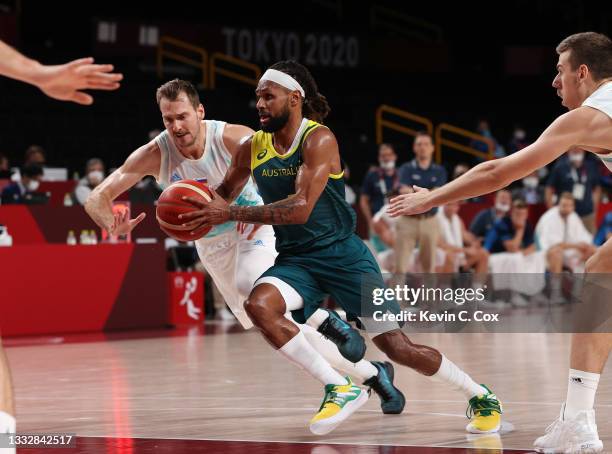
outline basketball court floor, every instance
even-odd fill
[[[530,452],[533,441],[558,414],[566,389],[569,346],[569,334],[414,334],[413,340],[437,347],[479,381],[490,385],[503,401],[505,422],[501,435],[479,436],[466,434],[466,403],[461,395],[404,367],[396,366],[396,382],[408,399],[402,415],[383,415],[375,394],[364,407],[334,431],[323,437],[310,434],[307,424],[321,402],[322,386],[280,356],[255,332],[245,332],[233,322],[207,322],[203,328],[190,331],[134,332],[108,336],[98,335],[7,339],[5,344],[13,372],[19,433],[72,433],[77,435],[77,450],[45,449],[45,453],[119,452],[124,453],[244,452],[255,453],[280,452],[324,454],[351,453],[410,453],[427,454],[491,452]],[[608,368],[601,380],[596,405],[600,433],[605,445],[612,448],[609,428],[612,424],[612,375]],[[371,359],[385,359],[370,342],[367,357]],[[36,452],[25,448],[19,452]]]

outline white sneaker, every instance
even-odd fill
[[[539,453],[552,454],[577,454],[598,453],[603,450],[603,443],[599,438],[595,418],[594,410],[579,412],[577,416],[570,420],[563,420],[565,404],[562,407],[560,417],[547,428],[545,434],[537,439],[534,443],[535,450]]]

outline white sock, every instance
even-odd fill
[[[564,419],[573,419],[581,411],[587,411],[593,409],[595,397],[600,377],[600,374],[570,369],[569,374],[567,397],[564,413]]]
[[[487,390],[480,385],[473,381],[471,377],[463,371],[451,361],[442,354],[442,361],[439,369],[432,377],[432,378],[450,385],[452,389],[462,392],[469,400],[474,396],[486,394]]]
[[[317,330],[319,327],[330,315],[328,311],[321,309],[317,309],[306,321],[307,325]]]
[[[11,415],[3,411],[0,411],[0,434],[11,433],[16,433],[16,419]]]
[[[344,358],[338,350],[337,346],[312,327],[308,325],[298,325],[308,342],[313,346],[315,350],[319,352],[332,367],[339,370],[344,373],[352,376],[361,384],[368,379],[378,374],[378,369],[370,362],[365,360],[361,360],[357,363],[353,363]]]
[[[301,331],[278,350],[281,354],[299,367],[304,369],[324,385],[330,384],[341,385],[347,384],[347,380],[335,371],[323,357],[310,345]]]

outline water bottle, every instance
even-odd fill
[[[89,235],[87,230],[82,230],[80,236],[79,242],[81,245],[85,245],[90,244],[88,236]]]
[[[13,242],[12,236],[8,233],[7,227],[3,225],[0,225],[0,247],[5,247],[12,246]]]
[[[66,245],[76,245],[77,243],[76,237],[74,232],[73,230],[69,230],[66,243],[68,244]]]
[[[73,201],[71,196],[70,193],[66,193],[64,199],[64,203],[63,201],[64,206],[73,206]]]

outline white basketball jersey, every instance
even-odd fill
[[[217,188],[221,183],[231,163],[231,156],[223,141],[223,134],[226,123],[221,121],[211,120],[204,120],[206,127],[205,149],[202,157],[196,160],[185,157],[179,152],[167,131],[161,133],[154,139],[161,150],[161,163],[158,181],[161,186],[165,187],[174,182],[185,179],[191,179],[206,183],[213,188]],[[245,206],[262,205],[263,201],[258,192],[251,178],[233,204]],[[205,237],[210,238],[237,228],[234,221],[215,226]]]
[[[612,82],[607,82],[600,87],[585,100],[582,105],[594,108],[606,114],[612,119]],[[612,152],[607,154],[596,154],[604,163],[609,170],[612,171]]]

